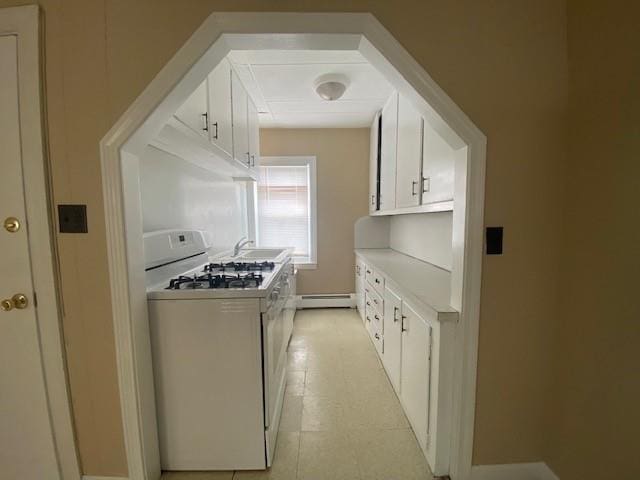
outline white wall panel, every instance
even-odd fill
[[[452,212],[442,212],[440,213],[423,213],[392,216],[390,222],[390,247],[395,250],[451,271],[452,261]]]
[[[162,229],[175,228],[201,229],[209,232],[214,252],[226,250],[232,247],[239,238],[247,234],[245,183],[235,182],[228,177],[220,176],[196,166],[182,159],[152,147],[148,147],[140,161],[140,186],[144,232]]]

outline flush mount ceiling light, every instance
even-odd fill
[[[327,74],[321,76],[316,79],[315,84],[316,93],[323,99],[329,101],[333,101],[339,99],[344,93],[349,84],[349,80],[345,75],[339,74]]]

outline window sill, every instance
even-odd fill
[[[299,270],[313,270],[317,269],[317,264],[315,263],[310,262],[309,259],[301,258],[297,259],[293,257],[292,261],[295,267]]]

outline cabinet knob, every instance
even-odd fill
[[[202,118],[203,124],[202,129],[203,131],[207,131],[209,130],[208,125],[209,125],[208,118],[208,113],[206,112],[202,114]]]
[[[418,183],[417,181],[412,181],[412,196],[417,196],[416,187]]]
[[[375,338],[379,340],[380,338],[379,334],[377,333],[374,334]]]
[[[215,132],[212,136],[212,138],[217,139],[218,139],[218,122],[212,123],[212,126],[215,127]]]

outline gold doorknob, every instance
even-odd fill
[[[20,223],[18,219],[14,217],[9,217],[5,219],[4,224],[4,228],[9,232],[13,233],[17,232],[20,228]]]
[[[11,299],[5,299],[0,302],[0,308],[5,311],[9,311],[15,308],[18,309],[25,309],[28,305],[28,301],[27,297],[23,294],[14,294]]]

